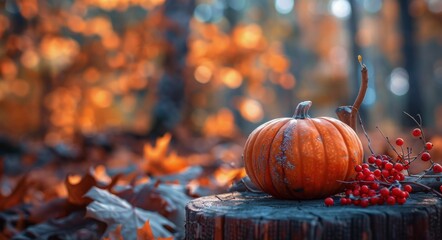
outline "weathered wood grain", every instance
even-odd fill
[[[186,208],[186,239],[301,239],[433,239],[442,239],[442,200],[429,194],[419,193],[412,193],[406,204],[391,206],[386,205],[363,208],[355,206],[342,206],[338,204],[332,207],[325,207],[322,200],[300,201],[279,200],[265,194],[242,192],[237,192],[205,197],[191,201]]]

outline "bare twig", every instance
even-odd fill
[[[358,114],[359,120],[360,125],[362,130],[363,130],[363,132],[368,142],[368,147],[372,155],[373,153],[374,155],[374,152],[371,145],[371,140],[368,135],[368,133],[367,133],[363,124],[362,119],[360,115],[361,114]]]

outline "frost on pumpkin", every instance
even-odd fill
[[[292,140],[293,133],[292,135],[293,130],[296,125],[297,124],[292,124],[288,123],[291,124],[285,129],[284,129],[282,142],[280,146],[280,150],[278,154],[275,156],[277,163],[286,169],[293,170],[295,167],[292,163],[287,161],[287,152],[290,151],[290,147]]]

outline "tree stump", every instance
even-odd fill
[[[428,193],[413,193],[404,205],[385,205],[363,208],[356,206],[340,206],[339,203],[331,207],[325,207],[323,200],[297,201],[276,199],[264,193],[237,192],[199,198],[191,201],[186,208],[186,239],[336,239],[442,239],[442,200]]]

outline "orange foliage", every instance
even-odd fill
[[[188,164],[185,159],[177,155],[175,151],[169,151],[169,146],[172,136],[169,132],[162,137],[156,140],[155,147],[150,144],[145,144],[144,149],[144,154],[145,160],[143,168],[146,172],[154,175],[158,175],[171,174],[176,173],[182,170],[188,166]]]

